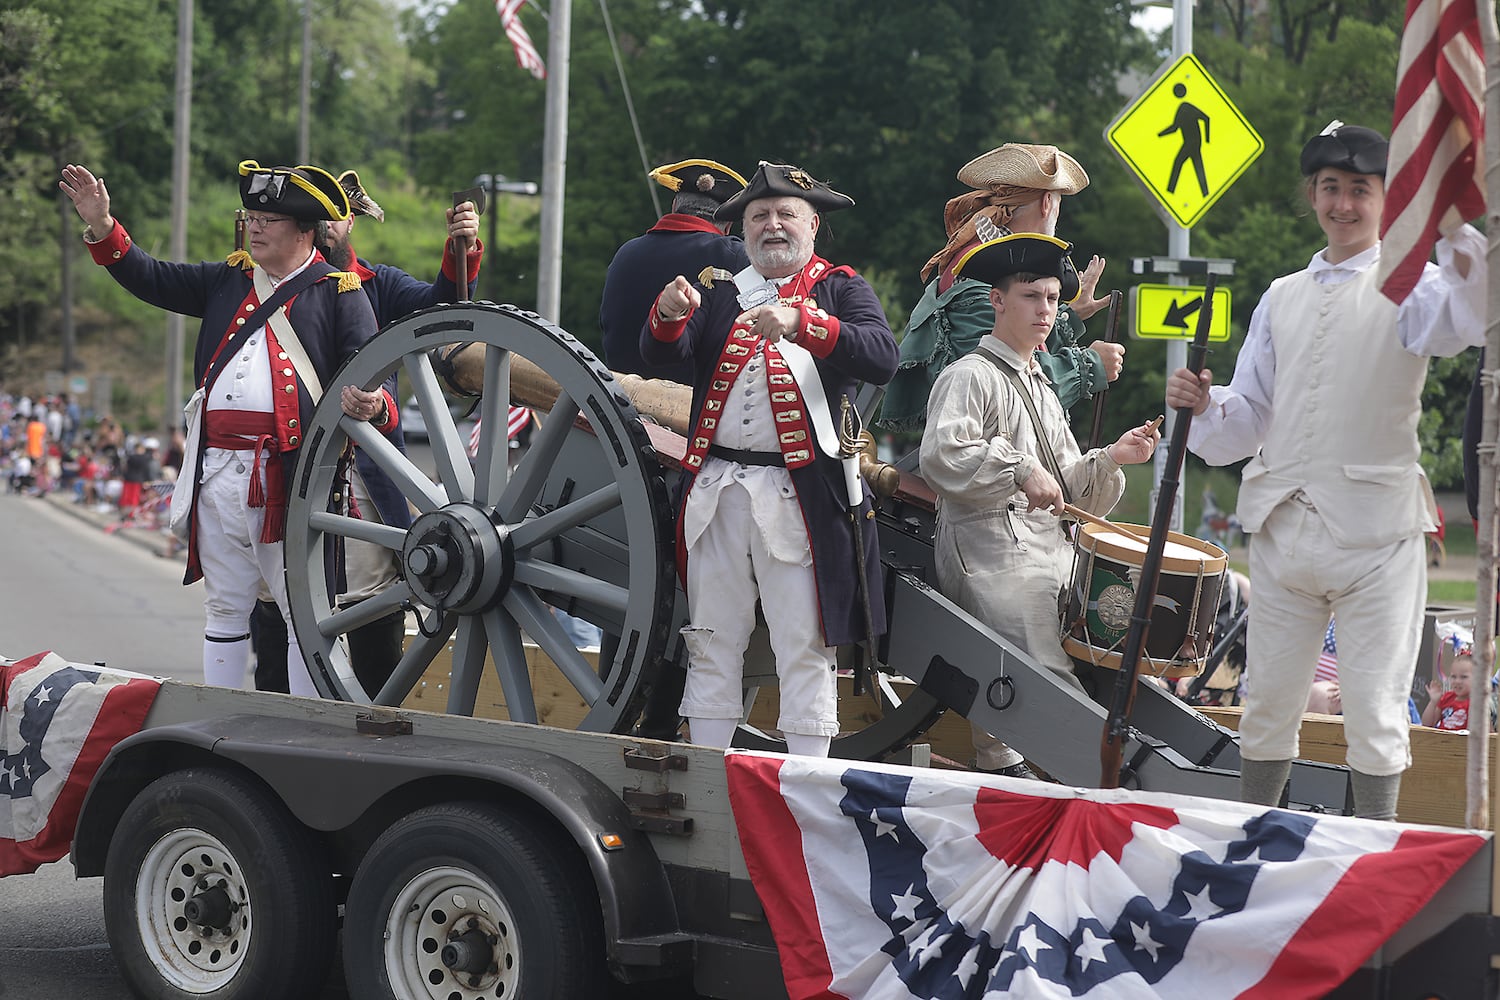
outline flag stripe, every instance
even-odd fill
[[[527,0],[497,0],[496,9],[502,23],[503,28],[514,50],[518,66],[529,71],[537,79],[545,78],[545,65],[519,16],[519,11]]]
[[[1368,914],[1372,905],[1378,905],[1380,919],[1395,929],[1410,920],[1483,845],[1479,837],[1462,837],[1422,830],[1405,830],[1391,852],[1369,854],[1356,859],[1335,888],[1301,926],[1297,935],[1281,952],[1265,980],[1255,988],[1240,994],[1240,1000],[1281,1000],[1285,988],[1271,984],[1290,982],[1306,984],[1306,996],[1320,996],[1338,986],[1350,973],[1329,963],[1330,953],[1349,951],[1344,957],[1352,968],[1363,964],[1385,940],[1351,934],[1351,914]]]
[[[743,841],[753,839],[757,844],[775,845],[773,854],[745,850],[746,864],[777,941],[789,995],[793,998],[838,1000],[839,995],[829,991],[833,973],[821,931],[817,906],[802,848],[803,834],[780,790],[779,773],[786,759],[767,756],[733,755],[740,767],[728,769],[729,800]]]
[[[1482,96],[1485,83],[1483,50],[1479,27],[1479,0],[1408,0],[1398,73],[1382,233],[1383,246],[1378,279],[1383,294],[1399,305],[1419,281],[1440,232],[1485,212]]]
[[[0,707],[0,876],[30,872],[67,854],[88,789],[114,745],[141,729],[160,685],[155,679],[95,668],[78,668],[49,652],[0,668],[4,702]]]

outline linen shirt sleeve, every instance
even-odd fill
[[[920,447],[920,467],[923,478],[942,497],[972,506],[990,503],[997,507],[1017,492],[1039,464],[1036,459],[1018,449],[1003,428],[992,436],[986,430],[985,414],[1003,414],[1009,388],[976,366],[956,363],[939,375],[928,402],[927,421]]]
[[[1232,381],[1226,386],[1213,386],[1210,391],[1210,405],[1204,413],[1193,418],[1188,435],[1188,447],[1210,466],[1226,465],[1249,457],[1255,453],[1264,439],[1271,415],[1276,369],[1276,362],[1270,327],[1268,302],[1277,287],[1273,284],[1254,310],[1246,338],[1238,355]]]
[[[1486,237],[1466,223],[1450,237],[1440,239],[1436,245],[1437,265],[1429,262],[1413,291],[1398,309],[1397,329],[1402,345],[1413,355],[1427,357],[1447,357],[1484,344],[1487,290]],[[1462,277],[1454,263],[1458,254],[1467,259],[1468,277]]]

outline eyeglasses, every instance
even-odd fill
[[[252,225],[263,230],[276,223],[295,221],[288,217],[274,217],[262,215],[248,214],[245,216],[247,225]]]

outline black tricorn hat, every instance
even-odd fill
[[[348,219],[351,213],[348,196],[337,180],[325,170],[314,166],[263,168],[255,160],[244,160],[239,164],[241,200],[246,209],[277,212],[301,221],[342,221]]]
[[[648,176],[662,186],[675,193],[697,193],[708,197],[721,204],[746,188],[746,183],[743,177],[734,170],[715,161],[703,159],[690,159],[656,167]]]
[[[831,211],[853,206],[854,200],[812,177],[799,167],[760,161],[759,166],[745,188],[723,203],[715,213],[715,220],[722,222],[731,222],[739,219],[750,202],[761,198],[797,197],[807,201],[818,211]]]
[[[384,211],[365,190],[356,171],[351,169],[339,175],[338,182],[348,198],[352,214],[369,216],[378,221],[383,221]]]
[[[1056,277],[1061,281],[1060,297],[1065,302],[1072,302],[1079,294],[1079,277],[1068,253],[1072,245],[1053,236],[1031,233],[1015,233],[984,242],[971,249],[960,258],[954,268],[954,275],[995,284],[1008,275],[1026,273]]]
[[[1335,119],[1324,130],[1305,145],[1300,155],[1300,168],[1304,177],[1311,177],[1323,168],[1334,168],[1361,174],[1374,174],[1385,177],[1389,144],[1381,133],[1367,127],[1346,125]]]

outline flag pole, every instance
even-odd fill
[[[1467,747],[1467,826],[1477,829],[1494,828],[1489,801],[1489,679],[1494,675],[1497,577],[1496,562],[1496,533],[1497,440],[1500,436],[1500,400],[1497,396],[1497,367],[1500,363],[1500,238],[1500,112],[1500,37],[1496,25],[1494,6],[1487,1],[1476,4],[1486,66],[1484,123],[1487,253],[1486,351],[1482,376],[1483,415],[1478,460],[1480,478],[1478,504],[1475,651],[1481,683],[1471,686],[1470,730]],[[1492,876],[1492,912],[1500,902],[1499,878]]]

